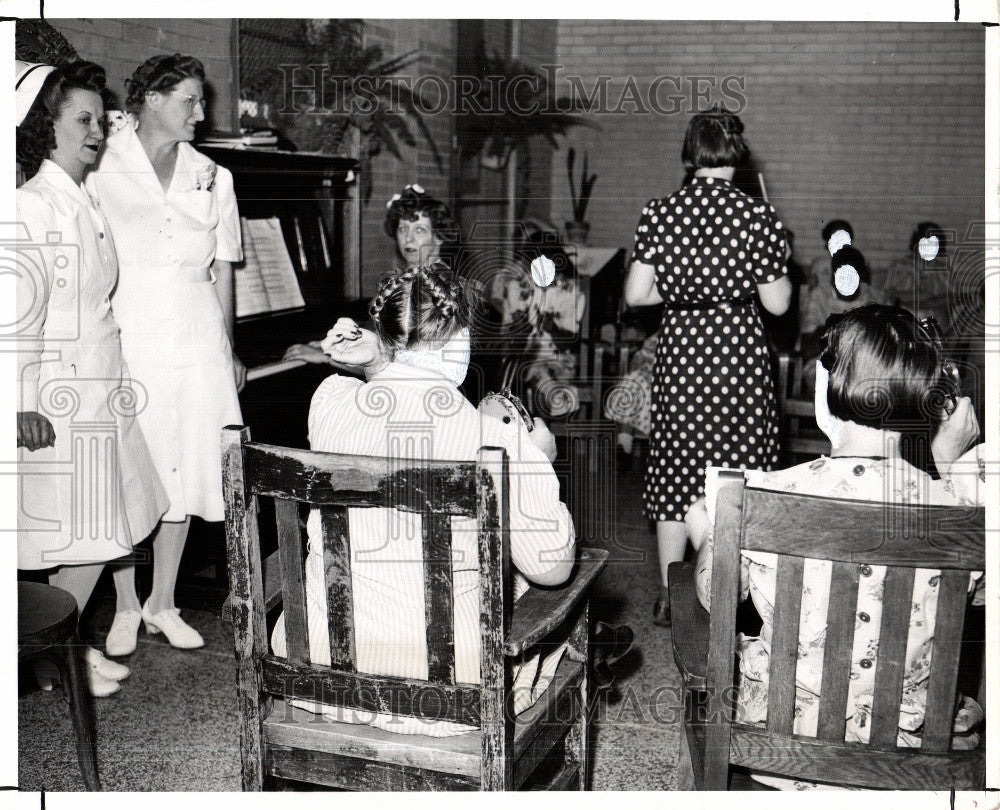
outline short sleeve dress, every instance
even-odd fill
[[[133,376],[148,398],[138,418],[171,505],[163,521],[178,522],[193,514],[211,522],[224,519],[221,478],[220,431],[225,425],[242,423],[230,343],[211,268],[214,260],[241,261],[240,223],[231,173],[185,143],[179,143],[175,169],[169,188],[163,189],[133,127],[125,126],[108,138],[99,166],[86,177],[87,188],[109,222],[118,252],[121,274],[111,303],[121,329],[122,350]]]
[[[723,179],[697,177],[671,197],[651,200],[643,211],[635,236],[634,260],[654,266],[657,287],[665,303],[652,381],[650,451],[643,502],[647,516],[656,521],[682,521],[688,507],[702,492],[706,465],[769,469],[778,461],[778,424],[768,349],[755,297],[756,285],[774,281],[787,273],[785,265],[786,236],[772,205],[754,200]]]

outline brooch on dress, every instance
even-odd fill
[[[217,165],[213,162],[196,172],[195,190],[202,190],[211,191],[214,186],[216,177]]]

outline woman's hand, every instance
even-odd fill
[[[980,428],[970,397],[961,397],[957,401],[955,410],[949,415],[945,414],[931,445],[931,452],[940,475],[945,475],[952,465],[979,436]]]
[[[554,462],[557,457],[557,452],[555,438],[543,420],[536,416],[533,420],[534,426],[532,430],[528,435],[531,441],[543,452],[550,462]]]
[[[245,388],[247,381],[247,370],[245,366],[235,353],[233,353],[232,357],[234,368],[234,376],[237,393],[241,392]]]
[[[351,318],[340,318],[321,343],[322,350],[331,360],[334,365],[364,373],[368,378],[388,362],[383,356],[379,339],[374,332],[360,327]]]
[[[49,420],[36,411],[17,412],[17,446],[26,448],[32,452],[41,448],[54,446],[56,436],[53,426]]]
[[[283,359],[287,361],[291,360],[300,361],[317,364],[330,364],[330,358],[323,352],[320,341],[315,341],[307,344],[295,344],[288,348],[285,353]]]

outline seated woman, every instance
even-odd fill
[[[580,406],[580,393],[573,381],[579,376],[577,346],[580,337],[580,323],[586,304],[585,295],[580,289],[573,263],[565,249],[545,231],[537,230],[515,245],[512,261],[493,277],[491,296],[502,320],[502,334],[508,337],[508,357],[518,358],[523,366],[516,375],[520,395],[530,395],[535,408],[548,417],[559,418],[575,412]]]
[[[395,241],[396,251],[395,264],[398,271],[431,266],[440,261],[449,264],[460,279],[469,307],[469,325],[472,336],[472,357],[469,377],[461,387],[462,393],[477,402],[486,392],[500,388],[498,369],[501,353],[497,351],[496,340],[500,327],[500,316],[491,310],[486,296],[479,293],[485,286],[477,276],[477,262],[468,261],[468,252],[462,250],[460,230],[449,207],[441,200],[427,193],[419,184],[409,184],[399,193],[394,194],[387,203],[383,231]],[[322,350],[320,340],[305,344],[295,344],[286,351],[284,359],[339,366],[337,362]]]
[[[811,263],[805,273],[805,284],[799,289],[799,329],[802,352],[807,356],[814,356],[814,348],[821,336],[827,318],[870,303],[875,303],[878,299],[873,289],[871,275],[863,256],[853,245],[854,234],[851,225],[844,220],[835,219],[829,222],[822,230],[821,237],[829,257],[822,255]],[[843,265],[855,266],[856,275],[853,279],[837,273]]]
[[[912,310],[920,317],[934,317],[943,328],[951,324],[949,297],[949,284],[951,280],[951,262],[948,256],[947,233],[934,222],[919,222],[910,237],[907,251],[890,263],[879,281],[881,299],[888,303],[904,306]],[[951,291],[956,299],[962,291],[958,289]]]
[[[320,385],[310,403],[309,437],[312,450],[352,454],[444,460],[475,460],[481,445],[504,447],[510,455],[510,519],[511,559],[516,570],[515,599],[527,589],[527,581],[550,586],[565,582],[574,564],[575,538],[571,516],[559,499],[559,485],[551,463],[555,457],[555,440],[540,419],[529,433],[523,424],[483,416],[458,392],[469,363],[468,312],[460,286],[443,265],[411,268],[386,279],[369,307],[376,334],[357,328],[353,322],[342,318],[323,345],[339,364],[364,371],[367,381],[334,374]],[[353,509],[349,510],[357,667],[361,672],[426,680],[427,668],[420,516],[381,509]],[[458,683],[480,682],[479,573],[476,521],[453,517],[455,644],[455,670]],[[330,661],[320,517],[314,510],[308,521],[309,551],[306,564],[307,609],[311,660],[324,664]],[[347,722],[366,722],[389,731],[443,736],[471,730],[459,724],[306,706]],[[540,663],[537,656],[526,662],[515,679],[515,708],[523,709],[541,694],[559,659],[554,653]],[[285,655],[284,622],[279,618],[271,642],[276,655]]]
[[[817,420],[832,441],[832,455],[784,470],[769,472],[747,471],[747,483],[753,487],[835,498],[909,504],[965,505],[983,503],[986,481],[974,450],[960,459],[962,452],[979,433],[969,398],[956,399],[956,386],[947,371],[940,345],[907,310],[872,304],[849,312],[827,329],[817,371]],[[742,557],[741,599],[749,594],[763,622],[760,638],[739,637],[740,667],[737,717],[743,722],[762,722],[766,714],[776,568],[775,555],[747,551]],[[806,560],[803,582],[802,619],[796,677],[795,733],[815,737],[831,572],[829,561]],[[939,572],[921,569],[916,572],[897,744],[918,747],[933,643]],[[846,740],[867,742],[876,669],[864,660],[878,644],[885,566],[871,566],[871,575],[861,578],[848,708]],[[697,501],[688,512],[687,525],[698,554],[695,577],[698,597],[706,609],[710,607],[712,556],[712,523],[704,500]],[[906,441],[907,426],[929,419],[934,435],[932,451],[942,479],[935,481],[900,458],[900,443]],[[965,732],[982,717],[982,709],[966,697],[955,723],[955,733]],[[872,408],[873,394],[889,405],[877,412]],[[931,403],[950,402],[945,411],[935,414]],[[788,781],[758,777],[777,786],[788,786]],[[956,738],[955,747],[969,746],[973,740]]]
[[[388,200],[384,227],[385,233],[396,242],[396,263],[399,270],[431,265],[440,260],[454,250],[459,241],[459,230],[449,208],[440,200],[430,195],[419,185],[411,184]],[[284,354],[284,360],[301,360],[311,363],[338,365],[321,349],[321,341],[314,341],[307,344],[294,344]]]

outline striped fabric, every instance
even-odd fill
[[[474,460],[483,445],[504,447],[510,456],[511,559],[516,570],[515,599],[527,589],[527,579],[555,585],[554,577],[565,579],[576,549],[571,517],[559,498],[559,484],[551,464],[523,429],[480,414],[451,383],[433,372],[393,363],[366,383],[354,378],[332,375],[319,386],[312,400],[309,418],[310,447],[315,450],[406,459]],[[386,509],[350,509],[349,513],[357,666],[360,672],[426,679],[427,671],[420,516]],[[456,681],[479,683],[479,579],[476,525],[473,519],[452,518]],[[319,512],[313,511],[308,522],[309,551],[306,563],[307,616],[311,661],[328,664],[330,660]],[[468,726],[359,712],[342,712],[312,704],[297,704],[343,721],[369,723],[389,731],[445,736],[470,730]],[[539,664],[536,654],[515,673],[516,710],[527,708],[542,693],[562,653],[562,647]],[[283,616],[275,627],[271,644],[276,655],[286,654]]]

